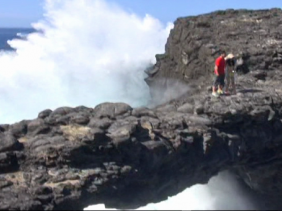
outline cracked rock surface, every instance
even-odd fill
[[[231,171],[244,181],[250,188],[264,199],[269,198],[274,200],[265,206],[277,208],[282,195],[282,121],[282,96],[282,71],[280,57],[282,58],[281,33],[282,21],[281,10],[275,9],[262,11],[222,11],[195,17],[178,18],[169,37],[165,54],[157,57],[158,61],[153,69],[148,71],[152,98],[158,100],[154,87],[158,81],[174,78],[189,86],[189,90],[176,98],[151,108],[144,107],[134,108],[124,103],[102,103],[93,108],[83,107],[61,107],[54,110],[47,109],[39,113],[37,119],[25,120],[9,125],[0,125],[0,210],[35,210],[82,209],[92,204],[105,203],[107,207],[113,207],[121,209],[135,208],[166,199],[195,184],[206,184],[211,177],[224,170]],[[212,68],[216,51],[215,45],[225,43],[226,51],[243,49],[242,63],[239,67],[237,78],[237,94],[213,98],[207,87],[211,84]],[[214,24],[222,24],[229,28],[220,34]],[[164,85],[163,90],[169,90],[168,83],[159,83]],[[206,64],[200,60],[207,56]],[[261,37],[261,43],[256,42],[257,37]],[[230,42],[224,42],[227,37]],[[197,71],[197,76],[192,74]]]

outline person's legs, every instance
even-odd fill
[[[223,94],[224,80],[225,76],[224,75],[220,75],[218,76],[219,80],[218,93],[221,94]]]
[[[229,91],[230,82],[230,78],[228,74],[226,77],[226,81],[225,92],[228,93]]]
[[[227,66],[225,73],[226,84],[225,85],[225,92],[228,92],[229,90],[230,83],[229,76],[230,76],[229,73],[229,67]]]
[[[223,90],[221,89],[223,89],[221,85],[218,86],[218,92],[217,90],[218,94],[223,94]]]
[[[217,94],[216,90],[219,83],[219,76],[215,76],[213,85],[212,90],[212,95],[216,96]]]
[[[235,94],[236,94],[235,80],[235,78],[234,73],[231,78],[231,85],[232,93]]]

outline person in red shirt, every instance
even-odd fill
[[[214,96],[218,96],[218,94],[223,94],[224,81],[225,77],[225,58],[226,54],[225,51],[222,51],[220,56],[216,59],[215,64],[215,68],[214,72],[216,76],[215,77],[215,78],[212,90],[212,95]],[[217,88],[217,93],[216,91]]]

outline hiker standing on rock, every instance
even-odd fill
[[[232,94],[236,94],[235,81],[235,59],[234,55],[230,53],[225,57],[226,67],[225,73],[226,81],[226,86],[225,90],[226,94],[229,94],[229,90],[231,87],[231,92]]]
[[[216,76],[215,77],[214,83],[212,89],[212,95],[214,96],[218,96],[218,94],[223,94],[224,81],[225,77],[225,58],[226,54],[225,51],[222,51],[220,56],[216,59],[215,64],[215,69],[214,71]],[[217,89],[217,93],[216,91]]]

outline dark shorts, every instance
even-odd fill
[[[215,87],[219,86],[219,85],[223,87],[224,85],[224,83],[225,75],[218,75],[220,76],[215,76],[214,83],[214,85]]]

